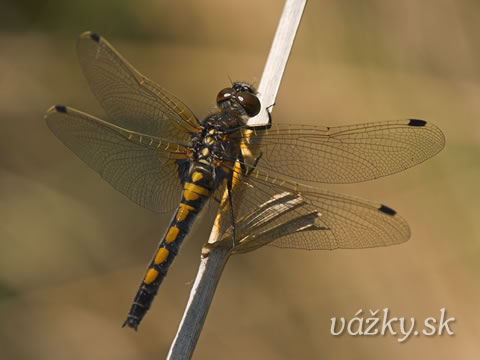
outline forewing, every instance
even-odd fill
[[[49,109],[45,117],[48,126],[55,135],[84,162],[96,171],[117,190],[139,205],[148,209],[159,212],[169,211],[176,207],[181,194],[182,187],[178,171],[178,162],[186,160],[188,149],[178,144],[171,143],[166,140],[127,130],[74,109],[63,106],[56,106]]]
[[[110,122],[118,126],[153,136],[156,136],[187,144],[191,142],[191,133],[200,131],[199,124],[193,113],[176,97],[141,74],[131,65],[102,37],[95,33],[87,32],[82,34],[77,44],[78,57],[84,73],[93,92],[106,112]]]
[[[247,131],[243,135],[250,151],[254,154],[263,154],[256,168],[275,176],[286,176],[298,180],[321,183],[350,183],[367,181],[399,172],[422,162],[435,155],[444,147],[445,139],[440,129],[434,125],[421,120],[409,119],[405,120],[362,124],[353,126],[327,127],[283,125],[273,125],[271,129]]]

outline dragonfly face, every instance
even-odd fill
[[[218,93],[216,102],[219,108],[224,109],[229,109],[233,112],[239,114],[245,121],[259,113],[261,107],[260,102],[252,86],[248,84],[236,82],[232,86],[232,88],[225,88]]]
[[[76,47],[82,68],[92,90],[105,110],[106,120],[100,119],[66,106],[58,105],[49,109],[46,115],[47,125],[60,140],[115,188],[140,206],[162,213],[176,210],[142,280],[125,324],[136,329],[151,304],[158,289],[192,224],[207,201],[228,190],[228,203],[231,216],[224,216],[216,226],[226,234],[238,218],[237,235],[259,241],[250,245],[251,249],[269,243],[279,247],[311,249],[361,248],[399,244],[411,237],[408,224],[392,209],[387,206],[324,190],[315,186],[300,183],[350,183],[370,180],[402,171],[433,156],[443,148],[445,140],[441,131],[434,125],[423,120],[411,119],[336,127],[271,124],[267,127],[251,128],[246,125],[248,118],[257,115],[261,107],[254,88],[247,84],[238,82],[220,91],[217,96],[218,109],[200,121],[182,101],[140,73],[121,56],[105,39],[94,33],[86,32],[80,38]],[[290,224],[303,224],[295,228]],[[307,224],[298,220],[307,219]]]

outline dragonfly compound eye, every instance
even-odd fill
[[[236,98],[238,102],[242,106],[249,117],[252,117],[256,115],[260,112],[260,108],[261,108],[260,102],[257,96],[248,92],[241,91],[243,92],[237,92]]]
[[[216,101],[217,105],[221,105],[219,104],[221,103],[232,98],[234,91],[234,89],[230,88],[224,88],[224,89],[220,91],[217,95]]]

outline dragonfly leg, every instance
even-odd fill
[[[232,228],[232,249],[235,248],[235,242],[236,238],[235,233],[235,220],[233,208],[232,191],[232,183],[231,178],[227,183],[227,188],[229,201],[231,218]]]
[[[249,176],[254,169],[255,169],[259,161],[263,154],[263,152],[262,152],[255,158],[254,162],[253,166],[252,166],[248,169],[245,170],[245,175],[248,176]]]
[[[249,129],[254,130],[252,129],[259,130],[269,130],[272,126],[272,119],[271,114],[269,110],[271,108],[276,105],[275,104],[275,103],[266,107],[265,111],[267,111],[268,117],[268,122],[266,125],[252,126],[248,126],[247,129]]]
[[[271,112],[269,110],[275,106],[275,103],[272,104],[266,107],[266,109],[268,116],[268,124],[266,125],[266,129],[270,129],[272,125],[272,121]]]

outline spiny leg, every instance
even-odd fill
[[[263,152],[262,152],[255,158],[254,162],[253,166],[252,166],[248,169],[245,170],[245,175],[248,176],[249,176],[254,169],[255,169],[259,161],[263,154]]]
[[[266,125],[252,126],[247,126],[247,129],[256,130],[267,130],[271,129],[272,125],[272,119],[271,114],[269,110],[271,107],[272,109],[274,105],[275,107],[275,103],[271,105],[270,105],[265,109],[267,112],[268,118],[268,122]]]
[[[231,218],[232,228],[232,249],[235,248],[235,242],[236,238],[235,233],[235,220],[233,208],[232,191],[232,181],[231,179],[227,181],[227,187],[228,197],[229,201]]]

